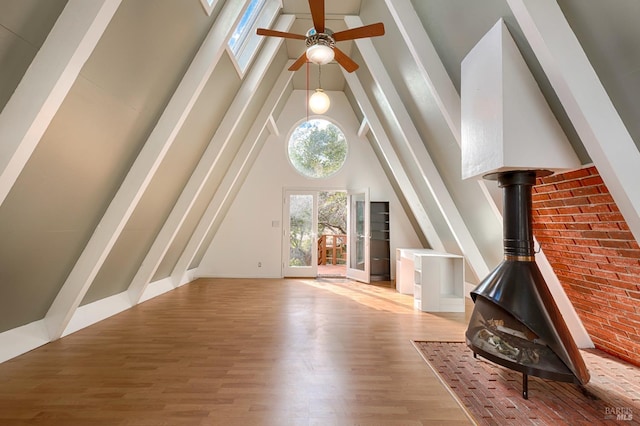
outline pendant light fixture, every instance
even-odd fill
[[[327,112],[330,106],[330,99],[326,93],[322,90],[320,80],[321,82],[321,67],[319,64],[318,69],[318,81],[319,79],[318,87],[309,99],[308,104],[309,108],[316,114],[323,114]]]
[[[333,38],[333,31],[325,27],[324,32],[319,33],[313,28],[308,31],[306,35],[306,56],[309,62],[319,65],[324,65],[334,60],[335,55],[334,49],[335,45],[335,41]]]

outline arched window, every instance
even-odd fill
[[[313,119],[302,123],[293,131],[288,144],[288,156],[291,163],[298,172],[307,177],[314,178],[326,178],[338,172],[345,162],[347,154],[347,144],[344,134],[335,124],[323,119]]]

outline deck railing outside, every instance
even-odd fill
[[[344,234],[322,234],[318,240],[318,265],[325,265],[328,263],[333,265],[346,263],[346,250],[347,236]]]

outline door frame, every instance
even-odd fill
[[[312,189],[303,189],[283,188],[283,211],[282,258],[282,277],[316,277],[318,269],[317,260],[318,256],[317,247],[318,197],[318,190]],[[307,266],[289,266],[290,246],[290,210],[289,203],[291,195],[311,195],[313,199],[312,224],[311,236],[312,240],[311,247],[311,265]]]
[[[347,247],[347,270],[346,274],[347,278],[366,283],[370,283],[370,242],[371,238],[370,221],[370,192],[368,187],[357,191],[351,190],[347,190],[347,238],[348,242]],[[356,212],[357,204],[354,203],[354,197],[360,197],[363,204],[364,209],[362,218],[364,227],[361,234],[357,234],[358,228],[354,229],[354,220],[358,219]],[[351,263],[355,258],[352,251],[360,240],[364,246],[363,260],[364,266],[362,270]]]

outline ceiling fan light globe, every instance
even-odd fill
[[[321,89],[316,89],[315,93],[309,98],[309,109],[316,114],[323,114],[329,110],[330,104],[330,99],[326,93]]]
[[[330,63],[334,58],[334,52],[332,48],[328,46],[321,44],[317,44],[308,47],[306,51],[306,55],[308,60],[313,63],[319,65],[324,65]]]

